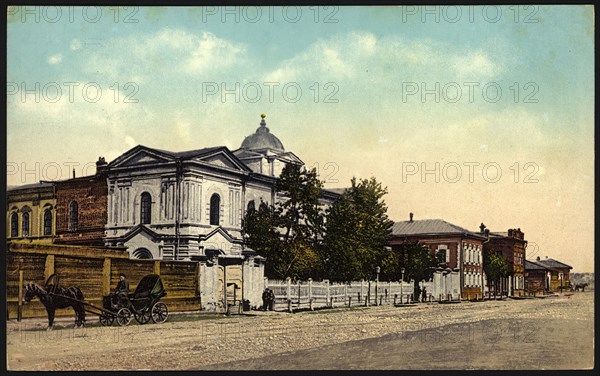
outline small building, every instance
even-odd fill
[[[546,275],[546,287],[548,291],[557,292],[564,290],[570,286],[570,271],[572,267],[568,265],[553,259],[549,258],[542,259],[538,256],[535,262],[549,270]]]
[[[413,215],[411,212],[409,221],[395,222],[392,231],[392,238],[389,243],[392,248],[401,246],[404,242],[416,241],[428,247],[437,260],[438,264],[433,276],[433,297],[445,299],[450,294],[454,300],[459,297],[465,299],[482,298],[482,264],[483,260],[482,256],[484,236],[440,219],[413,220]]]
[[[546,277],[550,270],[540,264],[529,260],[525,260],[525,291],[527,295],[536,294],[541,294],[548,291],[547,284],[547,279]]]
[[[7,227],[7,240],[25,240],[46,242],[51,243],[55,234],[56,226],[56,201],[54,191],[54,187],[52,183],[43,182],[7,188],[7,215],[6,219]]]

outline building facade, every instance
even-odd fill
[[[499,288],[502,295],[515,296],[523,296],[525,293],[525,265],[527,241],[524,238],[524,233],[518,228],[516,229],[510,229],[506,232],[489,232],[489,241],[484,244],[484,252],[495,252],[503,257],[503,258],[510,266],[511,272],[510,276],[501,280]],[[485,225],[481,224],[480,228],[482,234],[485,229]]]
[[[96,163],[96,174],[59,181],[54,181],[56,200],[56,234],[55,243],[59,244],[88,245],[103,246],[104,242],[105,228],[107,221],[107,199],[108,195],[107,186],[107,164],[102,156]]]
[[[527,260],[525,262],[525,291],[527,295],[531,295],[542,294],[547,291],[548,291],[547,276],[550,270],[538,263]]]
[[[548,270],[546,274],[546,290],[553,292],[560,292],[570,288],[570,271],[572,267],[556,260],[549,258],[542,259],[538,256],[535,263],[544,267]]]
[[[392,238],[389,244],[392,248],[400,246],[405,242],[416,241],[428,247],[431,253],[437,259],[437,267],[433,276],[434,291],[431,292],[436,299],[446,299],[450,296],[454,299],[470,299],[481,298],[483,293],[482,286],[482,259],[483,241],[487,239],[481,235],[439,219],[425,220],[413,220],[412,212],[409,221],[395,222],[392,231]]]
[[[49,243],[53,242],[56,232],[56,202],[54,190],[54,185],[50,183],[42,182],[38,183],[20,186],[7,189],[7,211],[6,215],[7,233],[7,239],[13,241],[18,240],[39,241]]]

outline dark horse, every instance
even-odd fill
[[[585,287],[589,286],[588,285],[587,283],[583,283],[579,284],[576,284],[575,287],[575,291],[579,291],[580,289],[584,292],[585,291]]]
[[[49,285],[44,288],[34,283],[26,283],[24,291],[23,300],[29,303],[33,297],[38,297],[41,302],[46,307],[48,318],[48,329],[52,329],[54,321],[55,311],[58,308],[64,308],[71,307],[74,309],[76,316],[75,326],[80,327],[84,325],[85,321],[85,308],[83,303],[80,303],[84,300],[84,296],[79,288],[74,286],[64,287]]]

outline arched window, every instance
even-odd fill
[[[215,193],[211,196],[210,203],[210,224],[213,225],[219,225],[220,197],[219,195]]]
[[[29,212],[24,212],[22,216],[22,236],[25,237],[29,236],[30,224],[30,219]]]
[[[44,236],[48,236],[52,234],[52,213],[50,209],[46,209],[44,212],[43,223],[44,227],[43,230],[43,234]]]
[[[144,248],[137,248],[133,253],[134,258],[139,259],[151,259],[153,258],[152,254],[148,249]]]
[[[255,210],[255,204],[254,200],[250,200],[252,201],[248,202],[247,209],[247,213],[253,213]]]
[[[18,237],[18,215],[17,213],[13,213],[11,216],[11,237]]]
[[[72,201],[69,206],[68,223],[68,230],[71,231],[76,231],[78,227],[78,205],[76,201]]]
[[[151,207],[152,201],[151,196],[148,192],[144,192],[141,196],[141,208],[140,219],[142,224],[150,224],[151,222]]]

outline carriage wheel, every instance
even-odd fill
[[[134,316],[136,320],[139,324],[145,324],[149,322],[151,318],[151,313],[150,309],[144,309],[142,312],[138,313],[134,313]]]
[[[153,305],[151,312],[152,320],[155,323],[163,323],[167,320],[168,314],[168,309],[166,304],[161,302],[158,302]]]
[[[103,326],[110,326],[113,324],[115,317],[112,315],[111,315],[103,313],[99,316],[100,324]]]
[[[121,326],[125,326],[129,324],[132,318],[132,316],[131,311],[127,308],[121,308],[117,313],[116,319],[118,324]]]

